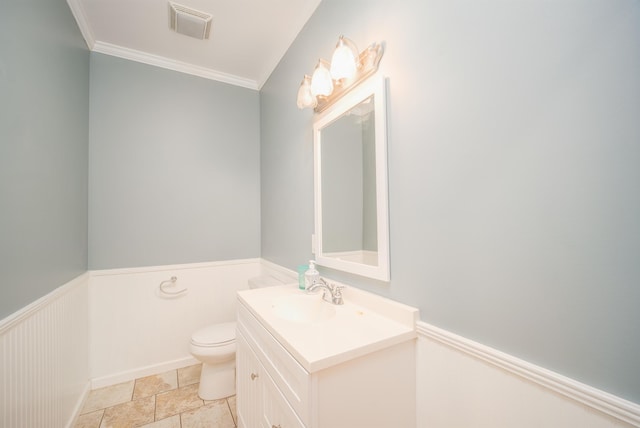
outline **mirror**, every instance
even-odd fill
[[[385,79],[380,76],[368,79],[346,94],[327,110],[317,116],[314,122],[315,244],[316,264],[339,270],[385,281],[389,281],[389,249],[387,179]]]

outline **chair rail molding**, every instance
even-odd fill
[[[619,420],[640,427],[640,405],[559,374],[497,350],[419,320],[416,324],[418,335],[432,340],[522,378],[540,386]]]

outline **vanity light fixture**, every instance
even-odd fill
[[[306,74],[298,90],[297,103],[298,108],[303,109],[309,107],[313,108],[317,113],[322,111],[366,78],[377,71],[384,50],[380,43],[375,43],[369,46],[359,54],[355,44],[344,36],[340,36],[330,63],[320,58],[311,77]]]
[[[327,62],[321,59],[320,58],[311,78],[311,91],[312,95],[316,96],[329,96],[333,91],[333,81],[332,76],[329,70],[325,64]]]
[[[330,72],[334,80],[351,79],[355,76],[357,69],[358,50],[353,42],[341,35],[335,49],[335,50],[332,56]]]
[[[298,92],[297,103],[298,108],[303,109],[307,107],[315,108],[317,105],[317,98],[312,94],[311,87],[311,76],[305,75]]]

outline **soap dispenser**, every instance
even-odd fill
[[[305,273],[305,288],[308,289],[316,282],[319,280],[319,272],[316,270],[315,265],[315,261],[310,259],[309,263],[309,267],[307,271]]]

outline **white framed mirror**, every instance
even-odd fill
[[[390,280],[388,205],[386,106],[386,84],[384,76],[373,76],[358,85],[315,118],[313,128],[314,146],[315,228],[315,257],[318,265],[375,279],[386,281]]]

